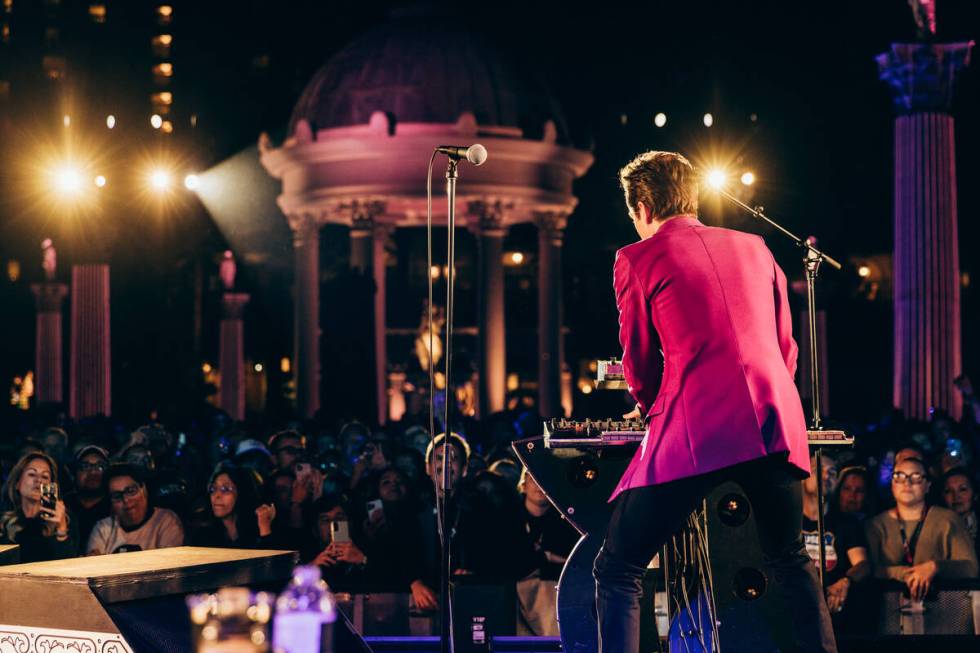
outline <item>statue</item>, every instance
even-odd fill
[[[927,40],[936,36],[936,13],[935,0],[907,0],[913,12],[913,16],[917,26],[917,37],[921,40]]]
[[[56,273],[57,262],[56,255],[56,251],[50,238],[43,240],[41,244],[42,252],[42,266],[47,281],[54,281]]]
[[[237,267],[231,250],[226,250],[223,255],[219,268],[219,276],[226,291],[231,291],[234,287],[236,272]]]

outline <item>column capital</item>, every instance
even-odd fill
[[[567,226],[568,218],[568,214],[555,211],[548,212],[534,212],[534,222],[537,226],[540,234],[544,237],[549,238],[554,246],[561,246],[563,241],[564,231]]]
[[[506,213],[513,208],[513,204],[507,204],[500,200],[483,199],[469,202],[467,207],[468,227],[476,236],[504,237],[508,231],[505,222]]]
[[[47,282],[38,284],[32,284],[31,288],[36,300],[36,308],[39,313],[60,313],[63,301],[68,293],[68,285],[61,283],[56,283]]]
[[[974,42],[957,43],[893,43],[888,51],[877,55],[876,59],[879,69],[879,78],[888,83],[891,88],[895,109],[900,114],[935,112],[947,113],[951,110],[954,86],[958,73],[969,64],[971,52]]]
[[[350,211],[351,238],[362,237],[368,237],[372,235],[376,224],[376,218],[384,213],[386,209],[386,203],[379,200],[353,200],[346,207],[342,207]]]
[[[222,295],[222,320],[242,320],[244,309],[250,298],[250,294],[242,293],[227,292]]]
[[[290,227],[293,232],[293,238],[294,246],[299,246],[303,244],[307,238],[314,236],[318,236],[320,223],[317,215],[309,212],[288,213],[286,217]]]

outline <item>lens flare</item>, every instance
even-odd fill
[[[714,169],[709,171],[706,177],[707,184],[714,190],[720,190],[726,185],[727,179],[727,175],[722,170]]]

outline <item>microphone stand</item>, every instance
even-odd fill
[[[447,276],[445,367],[445,435],[442,445],[441,499],[436,498],[442,505],[438,513],[442,552],[442,561],[440,577],[440,598],[441,653],[450,653],[454,652],[451,583],[452,572],[451,553],[451,534],[448,527],[449,470],[451,466],[449,441],[452,433],[451,424],[451,409],[453,401],[452,386],[452,347],[454,300],[455,217],[455,210],[458,155],[449,154],[446,174],[447,184]]]
[[[802,239],[765,215],[762,207],[752,207],[746,204],[722,188],[717,188],[718,193],[747,212],[754,217],[767,223],[775,228],[804,250],[803,260],[807,294],[811,396],[811,407],[812,411],[811,424],[808,434],[812,431],[818,432],[822,430],[821,397],[817,335],[815,291],[815,286],[821,264],[825,262],[836,270],[841,270],[843,265],[816,247],[814,238]],[[818,509],[817,521],[819,544],[819,576],[822,587],[826,563],[823,480],[822,447],[818,445],[815,449]]]

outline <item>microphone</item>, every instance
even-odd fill
[[[469,162],[475,166],[483,165],[487,158],[487,149],[479,143],[468,147],[462,146],[449,146],[445,145],[436,147],[436,151],[447,155],[450,157],[458,160],[464,158]]]

